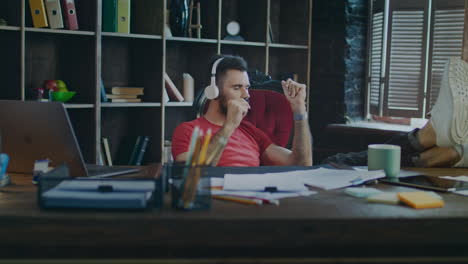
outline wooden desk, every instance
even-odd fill
[[[333,260],[345,262],[368,257],[374,263],[387,258],[418,260],[429,258],[447,263],[449,258],[468,260],[468,197],[442,193],[446,203],[445,207],[438,209],[415,210],[404,206],[373,204],[344,194],[342,190],[326,191],[307,197],[283,199],[280,206],[268,205],[257,207],[214,200],[210,211],[182,212],[169,209],[167,205],[162,211],[136,212],[112,212],[67,210],[41,211],[36,204],[36,187],[32,185],[30,176],[17,175],[12,177],[14,185],[0,189],[0,258],[105,258],[120,259],[124,258],[141,259],[153,258],[164,259],[205,259],[207,263],[221,263],[228,258],[240,261],[249,260],[256,263],[272,261],[278,258],[285,260],[276,263],[299,263],[320,259]],[[452,175],[468,174],[468,170],[423,170],[429,173]],[[377,188],[388,191],[402,191],[408,188],[378,184]],[[220,176],[223,168],[213,168],[210,173]],[[231,172],[247,172],[249,168],[239,168]]]

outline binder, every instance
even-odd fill
[[[107,32],[117,32],[117,0],[103,0],[102,5],[102,31]]]
[[[117,0],[117,32],[122,33],[130,33],[130,18],[131,0]]]
[[[64,23],[66,28],[70,30],[77,30],[79,29],[77,19],[75,4],[74,0],[61,0],[62,11],[62,15],[64,19]]]
[[[44,27],[48,27],[48,22],[47,20],[45,7],[43,1],[44,0],[29,0],[30,9],[32,17],[33,22],[33,26],[37,28]]]
[[[60,4],[60,0],[46,0],[46,9],[50,28],[63,28],[63,22],[61,8]]]

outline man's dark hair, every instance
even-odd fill
[[[218,65],[216,69],[216,82],[218,86],[222,83],[224,75],[225,75],[228,70],[238,70],[243,72],[247,72],[248,68],[247,63],[243,58],[239,56],[227,55],[218,55],[213,58],[210,64],[210,68],[209,69],[211,75],[211,70],[214,63],[217,59],[223,58],[223,59]]]

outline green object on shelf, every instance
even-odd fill
[[[7,21],[5,19],[1,18],[0,19],[0,26],[7,26]]]
[[[77,92],[72,91],[69,91],[65,92],[52,92],[52,101],[66,102],[70,100],[76,93]]]

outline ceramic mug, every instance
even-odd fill
[[[386,177],[391,178],[397,177],[400,170],[401,150],[400,146],[387,144],[372,144],[368,146],[368,170],[379,170],[383,169],[385,171]]]

